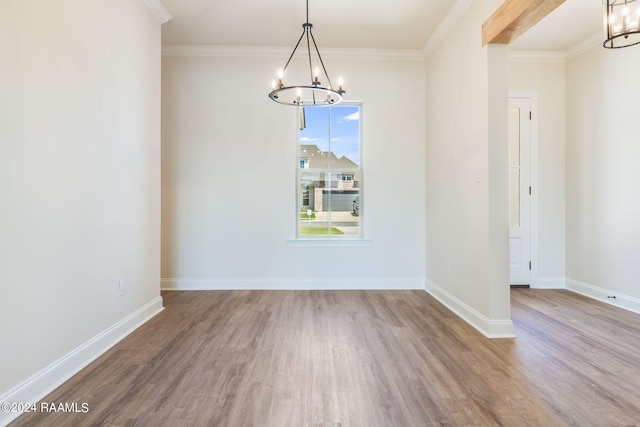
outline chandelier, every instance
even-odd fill
[[[605,20],[604,24],[605,28],[605,35],[606,39],[602,45],[606,48],[619,48],[631,46],[640,43],[640,0],[605,0],[602,2],[606,3]]]
[[[322,106],[335,105],[342,101],[344,93],[342,78],[338,79],[338,90],[333,89],[332,85],[312,32],[313,26],[309,21],[309,11],[308,0],[306,0],[306,22],[302,25],[303,31],[300,37],[283,69],[279,70],[277,80],[272,81],[272,90],[268,96],[274,101],[284,105],[311,107],[312,106]],[[287,69],[300,44],[306,37],[307,52],[309,68],[309,76],[310,80],[309,84],[293,85],[287,86],[284,82],[284,76]],[[313,68],[311,44],[312,43],[327,84],[323,86],[320,80],[320,68],[317,66]]]

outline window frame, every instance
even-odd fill
[[[338,106],[318,107],[307,107],[311,108],[324,108],[335,109],[348,106],[357,107],[359,115],[358,124],[358,139],[359,159],[358,168],[353,169],[335,168],[310,168],[307,162],[304,168],[299,167],[303,159],[300,155],[300,130],[297,126],[295,144],[297,164],[295,179],[295,239],[289,239],[290,246],[334,246],[339,247],[350,246],[355,247],[368,246],[373,242],[369,239],[365,239],[364,228],[364,215],[362,215],[364,203],[364,172],[363,163],[364,145],[363,122],[364,109],[362,102],[343,102]],[[325,235],[317,236],[301,234],[302,222],[300,218],[301,204],[303,197],[303,191],[301,185],[305,182],[300,178],[306,174],[323,174],[327,177],[329,182],[342,183],[356,183],[355,176],[359,176],[357,194],[359,201],[358,235]],[[335,110],[330,110],[329,117],[329,124],[331,124],[331,114],[335,114]],[[349,175],[350,180],[343,180],[344,174]],[[327,227],[332,227],[330,220]],[[332,133],[329,129],[329,139]]]

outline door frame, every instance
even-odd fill
[[[525,98],[529,100],[532,115],[530,125],[530,148],[529,152],[530,160],[530,172],[529,181],[532,188],[530,199],[530,255],[531,261],[530,288],[538,288],[538,188],[538,95],[537,91],[530,91],[510,90],[508,94],[508,98]]]

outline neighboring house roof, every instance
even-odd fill
[[[339,158],[332,152],[323,152],[315,145],[310,145],[300,144],[300,158],[308,159],[309,163],[308,167],[312,169],[314,168],[323,169],[331,168],[334,169],[356,169],[360,167],[348,158],[344,156]]]

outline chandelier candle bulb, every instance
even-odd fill
[[[314,79],[313,84],[317,86],[318,85],[320,84],[319,79],[318,81],[319,75],[319,68],[317,67],[315,67],[314,72]]]

